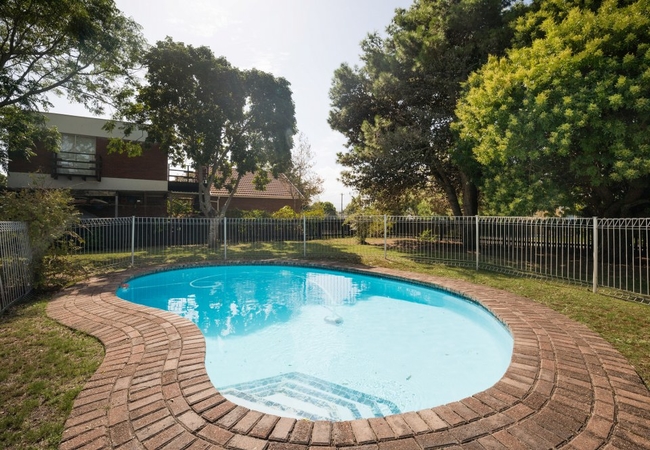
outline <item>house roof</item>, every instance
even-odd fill
[[[234,196],[236,198],[263,198],[286,199],[295,199],[303,196],[293,184],[288,180],[286,176],[282,174],[277,178],[270,177],[270,182],[266,185],[265,190],[256,190],[254,182],[255,173],[246,173],[241,180]],[[211,187],[211,196],[216,197],[229,197],[229,192],[226,188],[218,189]],[[237,178],[237,172],[233,170],[232,178]]]

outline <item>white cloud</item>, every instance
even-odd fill
[[[166,22],[174,30],[174,34],[187,34],[202,38],[208,38],[213,36],[219,31],[243,23],[232,15],[232,7],[208,0],[186,0],[181,2],[175,1],[166,1],[164,9],[166,13]]]

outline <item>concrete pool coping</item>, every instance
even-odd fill
[[[204,367],[205,344],[202,334],[193,323],[174,314],[123,301],[114,294],[118,285],[129,278],[155,269],[130,270],[91,278],[64,291],[48,305],[48,315],[61,323],[99,338],[105,348],[105,359],[77,397],[63,433],[60,449],[191,449],[294,450],[337,448],[368,450],[448,448],[495,449],[536,449],[555,448],[588,449],[650,449],[650,392],[628,361],[604,339],[584,326],[540,304],[507,292],[462,281],[396,270],[295,260],[296,265],[360,271],[370,274],[394,277],[432,284],[478,301],[506,323],[514,337],[513,357],[505,376],[491,388],[466,399],[429,409],[384,417],[340,422],[297,420],[262,413],[234,404],[222,397],[210,382]]]

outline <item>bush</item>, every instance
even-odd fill
[[[439,237],[438,235],[433,233],[431,229],[427,229],[423,231],[422,231],[417,239],[421,242],[437,242],[439,241]]]
[[[266,218],[271,217],[269,213],[263,210],[256,210],[258,209],[249,210],[229,209],[227,212],[226,217],[231,218],[238,218],[251,219]]]
[[[272,214],[273,219],[274,218],[281,219],[294,219],[300,217],[290,206],[285,206],[280,209]]]
[[[343,224],[349,225],[351,230],[355,233],[355,236],[359,244],[367,245],[367,238],[383,236],[384,232],[384,217],[380,215],[369,215],[377,211],[372,210],[368,210],[359,213],[355,213],[347,217]],[[387,231],[392,228],[392,223],[387,223]]]
[[[53,261],[69,252],[71,243],[80,237],[72,236],[70,230],[71,225],[78,223],[80,214],[73,205],[73,198],[68,190],[35,188],[16,191],[6,191],[0,194],[0,221],[18,221],[27,223],[32,253],[32,261],[36,287],[42,287],[46,282],[44,278],[46,260],[49,267]],[[63,269],[66,265],[60,264],[59,269]]]

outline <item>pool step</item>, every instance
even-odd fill
[[[296,371],[284,374],[229,386],[220,389],[221,394],[232,401],[254,409],[292,417],[314,420],[350,420],[366,417],[379,417],[387,415],[400,413],[399,408],[391,401],[355,390],[308,375]]]

